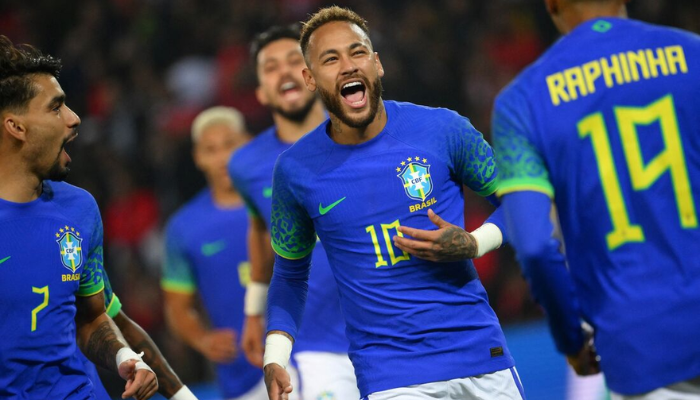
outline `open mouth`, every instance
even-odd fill
[[[72,161],[69,155],[66,150],[67,147],[78,135],[77,131],[73,131],[75,132],[65,140],[61,148],[61,153],[64,154],[67,159],[68,162]]]
[[[301,89],[299,85],[295,82],[290,81],[285,83],[280,86],[279,90],[283,98],[289,100],[293,100],[301,96]]]
[[[346,104],[353,108],[361,108],[367,103],[366,88],[364,82],[358,80],[345,83],[342,87],[340,93]]]

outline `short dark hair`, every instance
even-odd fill
[[[25,112],[30,101],[37,94],[37,90],[32,81],[32,74],[48,74],[58,78],[62,66],[60,60],[49,55],[45,55],[35,48],[26,44],[15,46],[8,37],[0,34],[0,112],[10,109],[19,113]]]
[[[257,57],[261,50],[269,44],[280,39],[292,39],[298,42],[300,35],[300,31],[301,29],[299,23],[294,23],[287,25],[276,25],[257,35],[256,36],[251,43],[250,50],[250,55],[254,65],[257,65]]]
[[[323,8],[314,14],[310,16],[308,20],[303,24],[300,39],[301,50],[305,57],[310,37],[313,32],[323,25],[331,22],[340,21],[348,22],[356,25],[369,36],[369,29],[367,25],[367,21],[350,9],[337,6],[330,6],[332,7]]]

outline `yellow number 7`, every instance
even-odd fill
[[[45,286],[40,288],[32,287],[32,293],[43,294],[43,302],[38,306],[32,310],[32,320],[31,325],[32,323],[31,330],[32,332],[36,330],[37,326],[37,314],[42,310],[48,306],[49,298],[49,286]]]

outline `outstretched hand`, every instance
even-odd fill
[[[158,391],[158,385],[155,373],[149,369],[136,369],[136,363],[140,361],[133,359],[122,362],[118,368],[119,375],[126,380],[125,390],[122,394],[122,398],[134,397],[138,400],[146,400],[153,396]]]
[[[437,262],[448,262],[474,258],[477,254],[477,241],[470,233],[459,227],[445,221],[429,208],[428,215],[431,222],[437,226],[438,230],[424,230],[402,226],[398,228],[399,235],[393,237],[394,245],[405,252],[422,259]],[[408,235],[413,239],[410,239],[402,235]]]
[[[599,361],[599,356],[597,355],[592,337],[586,341],[586,342],[578,354],[572,355],[567,355],[567,363],[573,368],[577,375],[584,376],[593,375],[601,372]]]

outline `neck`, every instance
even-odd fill
[[[229,208],[238,206],[242,204],[242,199],[239,193],[236,189],[231,186],[226,187],[219,185],[211,185],[210,183],[209,187],[215,204],[222,208]]]
[[[363,128],[356,128],[346,125],[337,116],[330,114],[331,124],[331,137],[336,143],[344,145],[356,145],[370,140],[377,136],[385,127],[388,119],[386,114],[383,100],[379,99],[378,109],[373,121]]]
[[[11,202],[22,203],[33,201],[41,195],[42,188],[41,181],[37,175],[27,170],[23,170],[26,164],[18,157],[14,157],[10,155],[5,154],[0,157],[0,198]]]
[[[563,11],[561,16],[563,23],[561,29],[563,34],[567,34],[583,23],[593,19],[610,17],[627,18],[627,12],[624,2],[614,2],[584,2],[571,4],[570,7]]]
[[[290,120],[277,113],[273,113],[273,119],[279,139],[284,142],[289,143],[294,143],[304,135],[314,129],[326,119],[322,103],[317,99],[304,120],[300,122]]]

